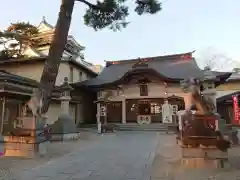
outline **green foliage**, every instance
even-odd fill
[[[23,56],[22,54],[23,50],[26,46],[27,45],[35,46],[38,42],[38,40],[31,39],[38,34],[38,30],[37,27],[34,26],[29,23],[21,22],[16,22],[18,23],[13,23],[5,30],[1,32],[0,33],[0,44],[3,48],[2,52],[1,50],[0,53],[0,59],[4,60],[12,58],[18,58]]]
[[[129,23],[126,19],[129,14],[128,9],[128,7],[124,4],[126,0],[111,0],[97,1],[97,3],[96,4],[92,4],[87,1],[83,0],[77,0],[84,3],[89,6],[84,16],[84,19],[85,25],[92,27],[95,30],[99,30],[103,28],[108,27],[113,30],[120,30],[121,28],[125,28]],[[160,3],[156,0],[137,0],[135,1],[136,5],[135,11],[138,15],[142,15],[147,13],[150,14],[154,14],[160,11],[161,9],[161,3]]]
[[[38,34],[38,30],[37,27],[34,26],[27,22],[28,23],[23,22],[19,22],[17,23],[13,23],[7,28],[7,32],[14,33],[16,33],[23,36],[31,36],[36,35]]]

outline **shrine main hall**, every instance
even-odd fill
[[[95,102],[97,109],[96,116],[98,121],[109,123],[140,123],[138,124],[147,123],[173,123],[174,120],[178,111],[185,109],[186,95],[183,91],[180,85],[180,81],[192,77],[198,78],[202,80],[207,76],[208,80],[204,88],[211,89],[215,89],[216,86],[225,82],[232,73],[217,72],[208,70],[201,70],[198,66],[191,52],[187,53],[153,57],[124,60],[114,61],[107,61],[106,66],[100,74],[96,78],[80,83],[75,84],[79,87],[85,87],[97,92],[97,98]]]

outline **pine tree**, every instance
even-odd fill
[[[35,40],[30,39],[32,38],[32,37],[37,35],[38,34],[38,30],[37,27],[34,26],[29,23],[23,22],[18,22],[16,23],[12,23],[7,29],[2,32],[0,32],[0,45],[4,46],[3,47],[3,49],[0,53],[0,59],[2,60],[6,60],[12,58],[18,58],[23,57],[23,49],[28,45],[35,46],[38,42]]]
[[[47,112],[51,96],[55,83],[58,72],[60,62],[67,40],[67,38],[71,21],[71,18],[75,2],[80,2],[88,7],[84,16],[84,24],[96,30],[99,30],[108,27],[113,30],[119,30],[126,27],[130,23],[126,21],[127,16],[129,15],[128,8],[125,4],[127,0],[108,0],[98,1],[94,4],[86,0],[61,0],[60,10],[52,43],[50,47],[49,54],[46,60],[42,76],[40,82],[41,85],[37,92],[34,94],[32,98],[43,98],[43,103],[42,112],[45,113]],[[161,3],[157,2],[157,0],[135,0],[136,6],[135,11],[138,15],[142,15],[146,13],[150,14],[154,14],[161,10]]]

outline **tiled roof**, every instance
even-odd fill
[[[232,96],[235,95],[239,95],[240,93],[240,91],[234,90],[230,91],[217,91],[217,95],[216,100],[217,98],[217,103],[219,103],[223,102],[227,100],[232,100]]]
[[[32,79],[17,75],[10,73],[4,70],[0,70],[0,80],[4,81],[8,81],[15,82],[21,84],[27,85],[28,86],[37,87],[39,86],[39,82],[36,81]]]
[[[233,72],[231,76],[226,80],[228,81],[240,81],[240,73],[238,72]]]
[[[151,57],[146,58],[116,61],[107,62],[105,67],[99,75],[95,78],[85,82],[78,84],[80,85],[82,84],[88,86],[100,86],[106,84],[112,83],[120,79],[125,76],[125,74],[130,72],[133,70],[133,66],[140,60],[148,65],[144,69],[149,69],[170,80],[175,80],[179,81],[190,77],[203,78],[204,76],[204,71],[199,68],[195,60],[192,56],[191,52],[188,53],[163,56]],[[227,73],[213,72],[218,76],[227,76],[224,78],[228,78],[231,73]]]

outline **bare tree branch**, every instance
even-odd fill
[[[204,50],[199,54],[199,62],[203,65],[203,69],[204,68],[215,70],[222,70],[228,68],[233,65],[235,61],[234,60],[223,53],[219,52],[212,48],[208,48]]]

